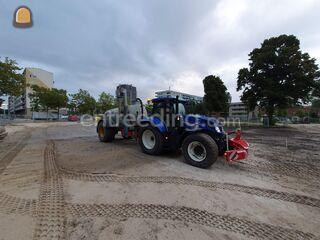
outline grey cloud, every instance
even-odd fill
[[[227,0],[219,1],[205,0],[201,1],[187,0],[173,0],[101,1],[97,0],[89,1],[64,0],[51,1],[35,0],[31,2],[13,0],[13,1],[0,0],[0,40],[0,57],[8,56],[19,60],[25,64],[44,66],[55,73],[56,86],[61,87],[73,92],[80,88],[86,88],[95,95],[102,91],[114,92],[115,86],[119,83],[131,83],[137,86],[139,95],[143,98],[152,97],[154,91],[166,88],[170,85],[176,86],[179,90],[190,89],[190,86],[200,86],[193,91],[201,96],[201,77],[195,78],[196,84],[175,82],[175,80],[189,72],[204,77],[217,71],[230,89],[235,101],[239,95],[234,89],[238,68],[247,65],[247,54],[265,38],[283,33],[294,33],[301,39],[303,47],[311,51],[317,47],[320,37],[316,32],[317,27],[315,20],[320,8],[319,1],[306,1],[304,5],[299,1],[252,1],[248,0],[234,1]],[[15,29],[12,25],[12,18],[15,8],[26,3],[34,13],[34,26],[30,29]]]

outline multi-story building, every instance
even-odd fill
[[[235,103],[230,103],[229,108],[229,118],[236,119],[245,120],[249,120],[253,119],[257,117],[257,112],[256,110],[252,111],[249,111],[243,102],[233,102]]]
[[[53,73],[37,68],[25,68],[24,72],[23,73],[25,77],[27,86],[22,96],[18,97],[9,97],[9,107],[8,107],[10,114],[14,114],[22,116],[29,118],[31,118],[32,114],[32,109],[29,94],[32,93],[32,86],[35,85],[42,87],[48,88],[52,88],[54,83],[53,77]]]
[[[170,90],[160,91],[156,92],[155,94],[157,98],[168,97],[176,98],[174,97],[179,96],[179,99],[184,100],[188,102],[190,101],[201,102],[203,101],[203,97],[198,96],[189,94],[176,91],[173,91],[169,89]]]
[[[137,92],[136,87],[133,86],[128,84],[120,84],[122,85],[118,85],[116,89],[116,97],[121,97],[122,95],[122,94],[126,93],[128,104],[132,104],[137,98]]]

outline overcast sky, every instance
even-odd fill
[[[66,89],[70,92],[75,92],[80,88],[87,89],[95,96],[104,91],[114,94],[116,86],[121,83],[128,83],[136,86],[140,97],[144,99],[154,96],[154,91],[172,89],[202,96],[203,92],[202,80],[206,75],[215,74],[221,77],[232,95],[233,101],[239,100],[240,93],[236,92],[236,80],[239,69],[248,65],[248,54],[253,48],[258,47],[264,39],[282,34],[294,34],[300,39],[302,50],[309,52],[311,56],[320,59],[320,38],[319,23],[320,1],[312,0],[227,0],[220,1],[208,0],[82,0],[34,0],[30,1],[0,0],[0,57],[8,56],[17,60],[21,67],[39,67],[54,73],[56,87]],[[14,10],[21,5],[27,5],[33,12],[34,27],[28,29],[15,29],[12,24]]]

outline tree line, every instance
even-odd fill
[[[320,98],[320,72],[315,58],[310,57],[310,55],[301,51],[300,46],[300,41],[293,35],[282,35],[264,40],[260,47],[254,49],[249,54],[249,66],[239,70],[237,80],[237,91],[241,91],[241,102],[242,100],[250,111],[257,107],[266,113],[272,125],[274,123],[273,118],[276,112],[282,112],[289,107],[298,106],[312,102],[314,106],[319,106]],[[102,113],[106,110],[114,107],[116,103],[113,96],[104,92],[100,94],[98,100],[91,96],[88,91],[80,89],[77,93],[68,95],[66,91],[61,89],[45,89],[38,87],[33,87],[33,92],[30,96],[35,109],[41,108],[46,110],[54,108],[57,109],[64,107],[68,107],[72,113],[80,114],[89,113]],[[227,89],[222,80],[219,76],[209,75],[203,80],[204,90],[204,103],[190,102],[188,106],[189,112],[196,113],[210,113],[215,112],[227,114],[231,97]],[[26,84],[23,74],[19,73],[21,69],[14,60],[6,58],[4,61],[0,61],[0,96],[5,95],[17,96],[21,95],[26,86]]]
[[[36,112],[41,111],[58,110],[58,114],[61,108],[68,108],[71,114],[79,114],[79,115],[88,113],[93,114],[98,113],[103,113],[107,110],[115,107],[116,103],[114,97],[106,92],[102,92],[96,100],[88,91],[80,89],[77,93],[72,94],[68,94],[66,90],[62,89],[41,87],[36,85],[31,86],[27,85],[25,77],[21,71],[23,69],[18,66],[16,61],[5,57],[4,61],[0,61],[0,107],[1,107],[3,100],[1,96],[8,96],[17,97],[22,96],[25,92],[26,87],[28,87],[32,90],[27,94],[30,98],[32,110]]]
[[[315,58],[311,58],[308,53],[303,53],[300,48],[300,41],[293,35],[282,35],[264,40],[260,47],[255,49],[249,53],[249,67],[240,69],[237,82],[237,90],[242,92],[241,99],[248,107],[251,110],[257,106],[265,112],[269,118],[269,122],[273,125],[275,112],[283,110],[293,106],[299,106],[316,101],[320,98],[320,72]]]
[[[63,108],[67,108],[69,110],[69,114],[76,114],[80,115],[85,114],[100,114],[105,112],[105,111],[115,107],[115,100],[113,96],[103,91],[99,96],[97,101],[87,90],[80,89],[77,93],[71,94],[67,94],[67,90],[52,88],[51,89],[43,87],[36,86],[32,86],[32,93],[29,94],[31,102],[32,108],[36,111],[42,110],[44,109],[48,112],[49,109],[56,109],[59,114],[59,109]]]
[[[264,40],[260,47],[255,49],[249,53],[249,67],[240,69],[238,73],[237,84],[237,91],[242,91],[241,100],[246,105],[249,110],[253,110],[257,107],[264,112],[268,116],[270,125],[275,125],[274,116],[278,113],[285,112],[287,108],[299,106],[312,103],[312,108],[320,107],[320,72],[315,58],[310,57],[310,55],[301,51],[300,46],[300,42],[295,35],[282,35]],[[208,76],[203,81],[205,94],[204,99],[204,108],[208,111],[222,112],[227,111],[229,95],[225,86],[219,77],[215,76]]]

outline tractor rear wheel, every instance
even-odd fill
[[[197,133],[187,136],[184,140],[182,146],[182,151],[185,159],[188,164],[198,167],[203,168],[209,168],[217,159],[219,151],[216,142],[208,135],[204,133]]]
[[[116,132],[116,129],[114,128],[108,128],[103,126],[103,121],[100,121],[97,128],[99,139],[102,142],[112,142],[114,140]]]
[[[139,144],[143,152],[152,155],[157,155],[161,153],[163,149],[164,138],[158,130],[150,126],[149,127],[143,128],[140,130],[139,137],[138,142],[139,140]]]

